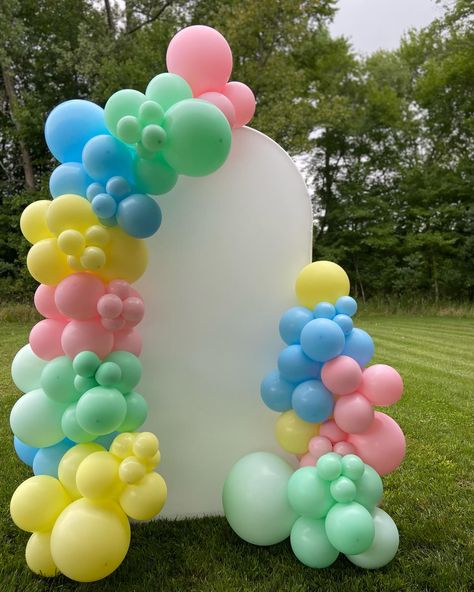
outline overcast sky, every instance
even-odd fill
[[[331,28],[333,35],[342,35],[349,38],[355,50],[361,53],[370,53],[378,49],[393,49],[398,47],[401,36],[410,28],[420,28],[425,26],[442,13],[442,8],[432,0],[338,0],[339,9]]]

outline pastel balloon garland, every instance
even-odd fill
[[[222,35],[210,27],[196,26],[181,30],[171,41],[167,54],[168,73],[158,74],[143,93],[128,88],[111,96],[104,109],[86,100],[70,100],[57,106],[46,119],[45,136],[50,151],[61,164],[52,173],[49,186],[53,200],[39,200],[27,206],[20,219],[22,233],[31,244],[26,263],[31,274],[40,283],[33,302],[43,318],[32,328],[28,343],[14,356],[11,378],[23,393],[14,406],[9,417],[18,458],[33,468],[34,476],[22,483],[13,494],[10,509],[15,525],[31,534],[26,549],[26,562],[33,572],[46,576],[62,574],[81,582],[100,580],[114,571],[126,557],[131,535],[128,518],[148,521],[160,512],[168,495],[163,478],[154,471],[161,458],[158,439],[151,433],[138,431],[147,418],[147,400],[135,390],[141,378],[141,337],[136,327],[146,314],[143,299],[132,284],[142,276],[147,266],[147,249],[143,239],[151,236],[161,227],[161,211],[154,197],[171,191],[180,175],[201,176],[211,174],[225,163],[231,147],[233,129],[251,121],[256,104],[251,90],[242,83],[229,82],[232,66],[232,52]]]

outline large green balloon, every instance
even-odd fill
[[[123,394],[115,388],[98,386],[86,392],[77,402],[76,411],[77,422],[82,429],[91,434],[97,435],[105,435],[115,431],[125,418],[127,410],[127,406]]]
[[[291,546],[294,553],[299,560],[304,564],[313,568],[324,568],[330,566],[338,557],[339,551],[332,546],[327,536],[325,529],[325,523],[324,519],[317,520],[306,517],[300,517],[295,523],[291,531]]]
[[[223,492],[223,502],[224,512],[230,525],[237,535],[246,541],[258,545],[271,545],[280,542],[289,536],[293,525],[298,517],[296,513],[289,504],[287,496],[288,481],[293,471],[292,467],[282,459],[276,455],[264,452],[258,452],[249,454],[240,459],[231,469],[225,481]]]
[[[105,106],[104,111],[106,125],[108,129],[114,136],[118,137],[117,128],[117,124],[122,118],[127,116],[138,117],[140,107],[146,100],[145,94],[133,89],[123,89],[113,94],[108,100]]]
[[[79,398],[80,394],[74,386],[74,382],[76,374],[74,370],[72,361],[66,356],[61,356],[50,361],[44,369],[41,376],[41,386],[48,397],[56,401],[64,403],[69,403],[75,401]]]
[[[355,482],[357,490],[355,501],[361,504],[371,512],[381,501],[383,494],[383,483],[381,478],[373,468],[366,464],[361,478]]]
[[[146,401],[143,396],[136,392],[130,392],[124,396],[127,408],[126,416],[123,422],[115,430],[119,432],[132,432],[141,427],[147,418],[148,410],[148,406]]]
[[[75,442],[80,443],[90,442],[96,438],[95,434],[91,434],[80,427],[76,415],[76,409],[77,405],[73,403],[64,411],[61,423],[64,434],[67,438]]]
[[[288,484],[288,497],[290,504],[299,515],[315,519],[323,518],[335,502],[330,493],[330,483],[324,480],[318,475],[318,470],[314,467],[303,467],[296,471],[291,477]]]
[[[175,104],[167,111],[163,124],[168,139],[163,149],[163,156],[170,166],[179,173],[191,176],[202,176],[210,174],[218,169],[225,162],[230,150],[232,138],[232,131],[226,118],[220,110],[212,104],[203,100],[189,99]]]
[[[138,155],[134,158],[133,165],[133,170],[136,184],[140,191],[153,195],[159,195],[167,193],[176,185],[178,178],[176,171],[164,160],[160,153],[151,159],[147,159],[143,158]]]
[[[114,351],[107,356],[104,360],[104,364],[110,362],[117,364],[120,368],[122,373],[121,380],[113,386],[124,394],[133,390],[140,381],[142,374],[142,366],[140,360],[132,353],[124,351]]]
[[[365,552],[355,555],[347,555],[348,559],[357,566],[368,569],[376,569],[384,566],[390,562],[395,556],[399,545],[399,535],[397,527],[392,518],[386,512],[379,508],[376,508],[372,514],[375,528],[375,536],[372,544]]]
[[[41,373],[48,362],[40,358],[34,354],[29,343],[20,349],[15,356],[12,363],[11,370],[12,379],[16,386],[24,393],[40,388]]]
[[[352,555],[361,553],[367,550],[373,542],[375,531],[373,518],[366,508],[357,502],[349,503],[336,503],[328,512],[325,523],[326,533],[331,544],[342,553]]]
[[[193,95],[191,89],[185,80],[176,74],[168,73],[162,73],[153,78],[148,85],[145,93],[147,98],[155,101],[160,104],[162,108],[165,112],[176,103],[187,99],[191,99]]]

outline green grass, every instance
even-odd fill
[[[11,522],[8,509],[9,498],[18,484],[29,475],[27,468],[17,460],[13,451],[7,417],[17,395],[10,380],[9,367],[12,356],[26,341],[30,323],[3,322],[0,349],[1,488],[0,493],[1,524],[0,591],[36,592],[50,590],[73,591],[216,591],[302,592],[307,591],[344,592],[417,590],[461,592],[474,589],[472,543],[473,513],[472,480],[473,441],[472,418],[474,323],[473,319],[371,315],[360,318],[357,324],[372,333],[376,343],[377,361],[394,365],[404,377],[406,388],[403,399],[388,412],[400,423],[407,437],[407,455],[402,467],[384,479],[385,491],[384,509],[393,517],[399,528],[401,544],[396,558],[385,568],[372,572],[360,570],[341,557],[333,566],[324,570],[312,570],[299,563],[293,555],[288,542],[269,548],[258,548],[245,543],[235,536],[222,517],[175,522],[161,521],[133,526],[131,548],[122,566],[108,579],[92,585],[79,585],[61,577],[51,581],[31,575],[25,564],[23,554],[28,535],[18,530]]]

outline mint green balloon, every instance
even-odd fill
[[[357,502],[349,503],[336,503],[329,511],[326,517],[325,524],[326,533],[331,544],[342,553],[354,555],[366,551],[370,546],[374,539],[375,531],[373,518],[366,508]]]
[[[108,361],[101,364],[96,373],[95,378],[98,384],[102,386],[112,386],[117,384],[121,382],[122,376],[122,371],[120,366],[114,362]]]
[[[124,117],[133,117],[138,118],[140,106],[147,100],[144,94],[134,89],[123,89],[113,94],[108,100],[104,108],[105,122],[108,129],[112,135],[119,138],[117,127],[120,120]]]
[[[163,149],[162,154],[171,167],[181,174],[192,176],[204,176],[212,173],[221,167],[226,160],[230,150],[232,138],[232,131],[226,118],[217,107],[206,101],[194,99],[189,99],[175,104],[166,113],[163,126],[167,134],[167,141]]]
[[[383,496],[383,483],[381,478],[373,468],[366,464],[361,478],[356,481],[356,487],[357,491],[355,501],[363,505],[370,513],[379,504]]]
[[[288,483],[288,498],[291,506],[299,515],[315,519],[323,518],[335,502],[332,497],[330,491],[330,484],[319,476],[316,467],[304,467],[297,470],[291,477]]]
[[[75,373],[80,376],[90,378],[94,376],[101,363],[100,358],[94,352],[90,351],[82,351],[75,356],[72,365]]]
[[[144,193],[152,195],[159,195],[167,193],[176,185],[178,178],[176,171],[166,162],[160,154],[159,154],[150,159],[144,158],[138,155],[134,158],[133,165],[133,173],[138,189]]]
[[[64,403],[70,403],[77,400],[81,394],[76,389],[74,385],[76,374],[73,368],[72,361],[66,356],[61,356],[50,361],[43,370],[41,377],[41,386],[48,397],[56,401]]]
[[[316,464],[317,471],[319,476],[323,479],[327,481],[331,481],[337,479],[341,475],[342,469],[342,459],[341,455],[333,452],[329,452],[319,458]]]
[[[399,544],[399,535],[397,527],[394,521],[386,512],[379,508],[376,508],[372,514],[374,522],[375,534],[372,544],[365,552],[355,555],[348,555],[347,557],[351,562],[360,567],[367,569],[376,569],[387,565],[395,556],[397,552]]]
[[[142,426],[146,419],[148,414],[148,406],[146,401],[143,396],[136,392],[132,391],[124,396],[127,408],[125,419],[116,429],[119,432],[133,432]]]
[[[342,475],[343,475],[354,481],[356,481],[360,479],[364,473],[365,465],[361,458],[353,454],[349,454],[342,457],[341,461],[342,469]]]
[[[79,443],[89,442],[95,439],[96,436],[86,431],[79,426],[76,415],[76,404],[71,404],[64,412],[62,416],[61,426],[65,436],[72,441]]]
[[[82,395],[76,405],[76,417],[79,425],[84,431],[96,436],[109,434],[114,431],[124,421],[127,410],[127,406],[123,394],[115,388],[98,386],[88,391]]]
[[[113,385],[113,386],[124,394],[133,390],[140,381],[142,374],[142,366],[140,360],[134,354],[124,351],[114,351],[107,356],[104,360],[104,364],[114,363],[121,369],[121,379]]]
[[[339,551],[332,546],[327,536],[325,529],[325,523],[324,519],[314,519],[306,517],[300,517],[293,526],[290,539],[292,549],[296,557],[305,565],[312,568],[324,568],[330,566],[338,557]]]
[[[155,101],[160,104],[162,108],[165,112],[176,103],[187,99],[191,99],[193,95],[192,90],[185,80],[176,74],[168,73],[162,73],[153,78],[148,85],[145,93],[148,98]]]
[[[92,388],[99,386],[95,378],[89,377],[84,377],[76,374],[74,381],[74,387],[81,395]]]
[[[296,513],[289,504],[287,496],[288,481],[293,471],[292,467],[277,455],[264,452],[255,452],[247,455],[242,458],[232,467],[225,480],[222,497],[224,512],[229,524],[239,537],[252,544],[265,546],[279,543],[289,536],[293,525],[298,517]]]
[[[11,369],[11,374],[13,381],[19,390],[25,393],[40,388],[41,374],[48,362],[40,358],[34,354],[29,343],[20,349],[15,356],[12,362]]]

